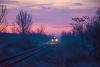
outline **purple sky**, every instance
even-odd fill
[[[71,30],[71,26],[69,24],[73,21],[70,19],[74,17],[89,16],[94,16],[97,9],[98,8],[100,7],[100,0],[1,0],[5,3],[6,3],[8,10],[8,12],[7,19],[9,23],[15,22],[16,16],[17,15],[19,10],[23,10],[27,11],[31,14],[32,14],[34,20],[33,27],[34,30],[42,25],[45,26],[46,30],[44,31],[48,34],[55,34],[59,35],[62,31],[69,31]],[[10,26],[12,26],[11,23]]]

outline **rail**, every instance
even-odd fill
[[[47,46],[41,47],[28,51],[14,56],[7,58],[6,58],[2,60],[0,60],[0,67],[9,67],[24,60],[36,54],[49,47],[51,46],[49,45]]]

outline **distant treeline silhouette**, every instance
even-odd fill
[[[82,18],[78,17],[72,18],[73,22],[72,24],[71,22],[72,30],[72,31],[68,33],[64,31],[62,32],[61,37],[61,43],[65,44],[66,47],[68,43],[69,45],[70,43],[70,47],[72,45],[76,45],[77,47],[78,44],[82,46],[82,54],[88,55],[89,56],[93,58],[100,59],[100,7],[96,12],[96,16],[92,17],[86,16],[80,17]],[[79,48],[78,46],[77,49]]]

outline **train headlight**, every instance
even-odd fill
[[[58,39],[55,39],[56,42],[58,42]]]
[[[52,41],[54,41],[53,38]]]

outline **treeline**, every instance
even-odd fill
[[[37,28],[37,30],[36,31],[32,31],[32,26],[34,21],[32,15],[30,14],[26,11],[20,10],[19,13],[18,13],[16,18],[14,22],[13,20],[13,23],[8,23],[7,20],[7,15],[8,11],[7,10],[7,6],[5,4],[1,4],[0,2],[0,33],[6,33],[7,31],[7,26],[12,25],[12,28],[9,30],[13,32],[12,33],[26,34],[35,33],[44,33],[45,27],[43,26],[40,27],[42,28]]]
[[[34,22],[32,15],[30,14],[26,11],[20,10],[18,14],[17,15],[16,19],[15,20],[11,25],[12,25],[12,30],[11,28],[12,33],[10,34],[9,35],[13,34],[11,35],[13,35],[17,34],[15,35],[25,35],[23,36],[28,35],[33,35],[31,34],[35,35],[33,34],[38,35],[38,39],[42,39],[40,41],[44,40],[43,41],[45,40],[45,36],[46,38],[47,36],[45,32],[44,33],[45,27],[41,25],[41,27],[36,29],[35,31],[32,31],[33,22]],[[4,4],[0,2],[0,37],[3,37],[2,33],[3,34],[5,35],[6,33],[8,36],[7,27],[8,25],[9,27],[9,24],[6,19],[7,13],[8,13],[7,8],[8,7]],[[40,35],[41,38],[39,38]],[[2,41],[1,39],[0,43]],[[5,38],[7,38],[6,36]],[[46,40],[48,40],[47,38]]]
[[[29,49],[35,48],[39,46],[41,46],[41,44],[48,42],[50,40],[48,35],[44,32],[45,28],[45,27],[41,25],[41,27],[36,29],[35,31],[32,31],[32,26],[34,21],[32,15],[30,14],[26,11],[20,10],[16,17],[15,22],[12,23],[12,25],[13,25],[11,30],[12,32],[13,33],[8,33],[7,30],[7,26],[9,26],[9,22],[8,24],[6,17],[7,19],[7,12],[8,14],[7,7],[4,3],[3,5],[0,1],[0,57],[6,56],[7,55],[11,55],[17,52],[18,50],[18,52],[23,51]]]
[[[74,48],[76,45],[78,50],[81,46],[82,48],[80,49],[83,49],[78,51],[78,52],[82,51],[80,52],[84,55],[86,55],[90,57],[99,59],[100,57],[100,7],[96,12],[96,16],[92,17],[86,16],[80,17],[82,18],[78,17],[72,18],[73,22],[70,24],[72,27],[72,31],[68,33],[64,31],[61,33],[61,43],[65,45],[63,46],[67,46],[70,45],[74,50]],[[80,47],[77,46],[81,45],[80,46]]]

